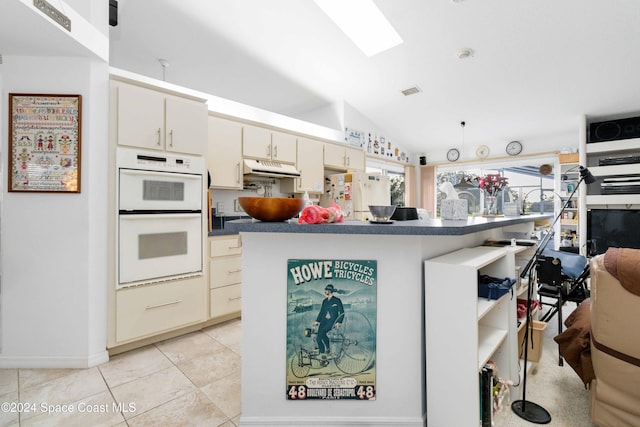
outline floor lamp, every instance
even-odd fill
[[[536,424],[545,424],[550,423],[551,417],[548,411],[538,404],[526,400],[526,387],[529,337],[532,317],[531,308],[532,297],[534,284],[530,282],[528,287],[527,298],[526,324],[524,338],[525,345],[524,358],[523,389],[522,400],[517,400],[512,403],[511,408],[519,417]],[[533,256],[529,261],[521,273],[520,277],[523,278],[528,274],[546,247],[553,233],[553,229],[555,225],[564,212],[578,188],[583,181],[588,185],[596,181],[596,179],[587,168],[580,166],[580,180],[556,217],[551,225],[550,230],[544,237],[538,246]]]

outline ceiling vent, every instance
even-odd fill
[[[416,86],[403,90],[402,91],[403,95],[406,96],[412,95],[417,93],[422,92],[420,88]]]

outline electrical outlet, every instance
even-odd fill
[[[243,210],[239,203],[238,199],[234,199],[234,211],[237,212],[242,212]]]

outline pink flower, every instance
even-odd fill
[[[489,196],[494,196],[505,187],[508,183],[508,179],[498,174],[489,174],[484,177],[479,178],[478,187],[486,191]]]

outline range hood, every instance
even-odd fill
[[[264,176],[277,178],[300,177],[300,172],[292,165],[271,161],[262,160],[244,159],[244,174],[247,175]]]

